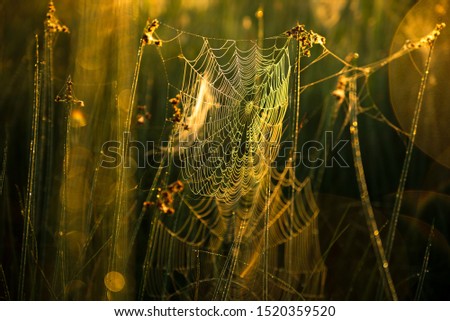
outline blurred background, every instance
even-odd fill
[[[0,4],[0,121],[0,299],[136,299],[143,272],[141,268],[151,221],[146,216],[136,233],[132,251],[128,251],[133,232],[111,236],[119,240],[113,254],[99,254],[109,238],[115,222],[107,216],[122,206],[129,206],[131,212],[138,212],[145,197],[138,192],[126,193],[122,204],[116,205],[118,179],[122,177],[130,191],[136,186],[143,190],[151,188],[150,180],[157,172],[133,168],[128,172],[112,175],[97,169],[102,144],[109,139],[120,138],[127,109],[140,38],[147,19],[154,19],[180,30],[209,38],[257,40],[262,29],[264,37],[278,36],[300,23],[326,37],[326,47],[341,59],[358,52],[355,64],[361,67],[386,58],[402,47],[406,39],[418,40],[449,16],[449,1],[439,0],[364,1],[360,0],[249,1],[188,0],[55,1],[56,15],[71,33],[59,33],[52,39],[45,39],[44,27],[48,6],[46,1],[18,1],[2,0]],[[450,300],[450,246],[450,157],[448,121],[450,114],[448,80],[450,33],[444,29],[436,45],[416,141],[409,169],[390,266],[393,279],[400,299]],[[408,140],[402,131],[409,132],[423,69],[423,54],[412,54],[388,64],[360,83],[361,114],[358,119],[362,157],[370,196],[383,241],[392,212]],[[320,246],[327,273],[321,298],[329,300],[373,300],[379,298],[379,281],[365,220],[362,213],[350,143],[341,151],[350,168],[326,168],[322,173],[299,169],[298,175],[303,179],[311,177],[319,211],[318,226]],[[172,112],[166,101],[174,94],[167,86],[181,81],[183,70],[163,59],[177,56],[177,49],[160,56],[154,48],[144,51],[135,102],[152,115],[142,127],[131,126],[137,138],[169,136],[167,125],[162,125]],[[331,94],[336,87],[338,77],[326,78],[343,68],[339,60],[326,58],[302,74],[302,85],[324,80],[302,92],[302,117],[304,121],[299,142],[323,138],[321,131],[330,119],[335,98]],[[41,115],[50,130],[38,132],[37,165],[33,204],[33,224],[27,228],[26,219],[30,174],[30,142],[33,138],[33,110],[36,55],[35,34],[39,37],[41,101]],[[93,262],[98,260],[133,266],[124,273],[129,286],[128,293],[118,295],[123,287],[121,277],[108,275],[114,281],[99,277],[107,267]],[[64,103],[54,102],[54,97],[66,94],[69,74],[73,83],[73,96],[84,102],[84,107],[68,116]],[[336,133],[342,131],[342,139],[351,139],[343,106],[329,127]],[[63,238],[70,261],[61,263],[59,240]],[[24,241],[33,249],[24,267]],[[191,46],[183,44],[194,56],[200,47],[194,40]],[[65,213],[66,232],[60,235],[61,211]],[[85,257],[79,273],[71,270],[81,256]],[[67,132],[67,117],[71,118],[71,132]],[[65,273],[78,275],[68,282]],[[70,166],[64,165],[68,154],[72,160]],[[95,245],[87,249],[86,240]],[[301,62],[308,65],[308,57]]]

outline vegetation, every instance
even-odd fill
[[[449,0],[387,1],[331,0],[238,2],[212,1],[128,1],[92,1],[15,3],[2,1],[3,46],[0,50],[0,119],[0,299],[11,300],[288,300],[318,299],[333,300],[445,300],[449,298],[449,257],[450,160],[446,66],[450,57]]]

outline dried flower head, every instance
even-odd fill
[[[310,50],[314,45],[325,45],[326,39],[322,36],[312,31],[308,31],[303,24],[297,24],[296,26],[289,30],[285,32],[285,35],[290,38],[292,38],[298,41],[300,46],[302,56],[308,57],[311,55]]]
[[[56,15],[55,16],[56,9],[54,5],[53,1],[50,1],[48,5],[48,10],[45,21],[44,20],[45,31],[50,34],[54,34],[59,32],[68,33],[69,33],[69,28],[60,22]]]
[[[145,26],[143,34],[142,39],[144,45],[149,45],[153,44],[159,47],[162,46],[162,42],[160,39],[156,38],[154,34],[155,30],[159,27],[160,23],[157,19],[151,20],[153,21],[148,20],[147,25]]]
[[[419,41],[413,42],[409,39],[405,41],[404,48],[405,49],[411,50],[421,48],[425,46],[432,46],[436,40],[439,36],[441,31],[446,27],[446,23],[438,23],[432,31],[426,36],[422,38]]]
[[[174,197],[175,194],[181,192],[184,188],[184,184],[179,180],[178,180],[168,186],[167,189],[161,191],[160,189],[157,195],[157,199],[156,204],[157,207],[162,213],[170,215],[174,214],[175,210],[173,207]],[[149,202],[144,202],[145,207],[152,205],[154,203]]]

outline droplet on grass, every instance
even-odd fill
[[[450,136],[450,131],[447,122],[450,116],[450,92],[448,88],[448,71],[447,67],[450,63],[450,32],[447,28],[441,31],[435,43],[429,72],[423,98],[423,103],[415,139],[415,144],[424,152],[443,165],[450,167],[450,150],[448,143]],[[418,97],[419,87],[425,71],[424,66],[429,50],[429,46],[425,46],[389,64],[389,79],[391,102],[400,126],[409,133]],[[396,32],[391,47],[391,53],[400,49],[405,43],[418,41],[432,31],[438,23],[450,21],[450,0],[421,0],[406,15]]]

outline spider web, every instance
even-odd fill
[[[183,123],[189,126],[187,130],[181,129],[175,136],[180,143],[180,153],[184,156],[183,177],[189,183],[194,194],[204,196],[213,196],[220,201],[230,204],[235,203],[263,180],[267,175],[269,167],[277,154],[273,147],[278,146],[282,131],[282,124],[288,105],[288,93],[290,70],[289,52],[286,42],[281,48],[273,47],[263,50],[254,42],[248,49],[242,50],[235,41],[227,41],[217,49],[212,47],[207,38],[198,56],[193,60],[186,60],[181,98],[184,115]]]
[[[71,297],[122,299],[133,297],[137,292],[140,299],[284,299],[323,299],[327,270],[319,243],[318,223],[319,211],[313,190],[320,186],[322,168],[317,171],[292,167],[303,132],[300,108],[300,94],[329,80],[338,82],[333,94],[337,99],[326,122],[342,131],[349,125],[359,192],[381,279],[379,292],[385,291],[388,298],[397,298],[388,267],[391,249],[414,141],[415,130],[411,130],[406,156],[390,225],[387,252],[383,250],[366,183],[358,134],[358,115],[364,113],[391,127],[399,134],[406,134],[386,118],[372,100],[367,84],[372,73],[394,60],[419,48],[428,49],[428,61],[422,73],[428,74],[433,44],[445,24],[439,26],[426,37],[408,43],[385,59],[362,67],[355,66],[353,61],[341,58],[329,51],[321,37],[299,25],[281,35],[257,41],[242,41],[209,38],[184,32],[154,21],[146,26],[138,51],[138,57],[130,89],[127,77],[117,77],[120,81],[104,85],[116,112],[104,111],[114,129],[107,136],[122,141],[121,153],[134,161],[123,132],[130,132],[141,140],[169,139],[169,146],[161,148],[162,162],[143,175],[137,165],[112,168],[101,166],[104,154],[93,148],[99,162],[88,166],[93,152],[82,146],[104,140],[96,135],[99,123],[105,123],[99,105],[91,104],[98,115],[85,124],[92,135],[81,135],[82,128],[67,126],[60,197],[62,211],[55,216],[60,222],[47,230],[57,231],[55,269],[42,270],[43,280],[52,298]],[[21,298],[25,288],[28,249],[36,273],[38,266],[38,249],[32,212],[36,209],[32,198],[27,198],[27,217],[23,243],[20,278]],[[143,91],[137,89],[139,74],[144,73],[146,61],[167,90],[166,98],[151,80],[144,86],[157,92],[154,107],[134,106]],[[82,78],[75,73],[74,82],[68,78],[65,103],[82,103],[72,95],[72,85],[77,88],[77,95],[88,103],[87,95],[98,95],[98,86],[79,87]],[[320,67],[326,57],[339,65],[335,72],[319,73],[316,80],[304,76],[309,70]],[[294,147],[287,162],[279,163],[283,138],[291,139]],[[130,58],[124,53],[114,58],[122,63],[117,75],[130,75]],[[39,109],[39,59],[37,54],[34,116],[36,121]],[[426,76],[420,86],[414,114],[416,127],[426,83]],[[107,61],[93,61],[85,57],[86,68],[106,67],[100,74],[107,79]],[[162,122],[162,129],[144,125],[150,117]],[[93,57],[102,44],[90,43],[85,47],[93,50]],[[30,175],[27,194],[31,195],[36,185]],[[310,48],[314,56],[301,66],[299,58],[310,55]],[[135,284],[135,263],[142,272]],[[120,28],[121,38],[129,40],[126,29]],[[142,58],[146,45],[145,55],[151,51],[156,59]],[[51,80],[51,69],[45,69],[44,73]],[[103,280],[104,288],[91,280]],[[54,275],[51,284],[44,275]],[[345,114],[339,123],[337,113]],[[31,160],[33,166],[43,160]],[[140,176],[140,183],[136,184],[135,176]],[[147,247],[135,246],[147,242]],[[321,123],[320,130],[327,127]]]
[[[168,158],[179,156],[181,163],[180,174],[187,187],[174,202],[174,216],[165,215],[156,209],[144,264],[144,280],[141,289],[140,297],[172,299],[288,299],[323,298],[326,270],[319,243],[317,222],[319,210],[315,202],[310,179],[298,180],[292,154],[289,162],[280,168],[272,166],[279,155],[280,141],[283,136],[292,138],[295,153],[299,136],[299,93],[328,79],[337,78],[335,114],[345,101],[349,108],[342,124],[342,128],[351,122],[351,134],[357,177],[361,195],[367,195],[357,129],[357,113],[367,112],[399,133],[403,132],[387,120],[375,105],[366,109],[358,104],[371,96],[366,86],[370,75],[393,59],[409,52],[412,48],[406,47],[385,60],[363,67],[355,67],[350,60],[340,59],[325,47],[323,38],[298,26],[283,35],[264,40],[263,45],[253,41],[245,42],[222,39],[213,39],[185,33],[163,25],[161,35],[166,27],[176,34],[167,41],[162,37],[163,48],[175,43],[178,53],[158,49],[165,67],[169,86],[178,97],[170,99],[174,112],[172,119],[171,148],[167,149]],[[365,196],[362,200],[374,250],[387,296],[397,298],[369,199]],[[327,77],[301,85],[302,73],[327,57],[331,58],[341,63],[341,69]],[[168,77],[167,69],[174,56],[183,62],[183,75],[179,86]],[[312,44],[319,44],[319,54],[304,67],[300,69],[300,57],[309,55]],[[194,40],[200,41],[197,54],[185,46],[194,44]],[[365,81],[358,96],[356,91],[357,81],[360,77]],[[285,126],[288,115],[293,125]],[[178,168],[170,167],[171,171],[178,172]]]
[[[201,37],[176,30],[173,36],[162,36],[175,30],[162,24],[157,31],[158,39],[162,39],[162,48],[158,48],[167,74],[173,61],[182,61],[182,80],[168,78],[172,109],[169,104],[167,119],[172,122],[171,147],[166,150],[168,158],[179,157],[181,168],[169,167],[172,172],[179,172],[186,188],[174,201],[175,215],[165,215],[155,208],[153,214],[154,219],[144,263],[144,280],[140,298],[163,299],[297,299],[322,298],[326,272],[319,245],[317,225],[319,210],[315,202],[309,178],[302,182],[295,177],[295,170],[288,166],[278,169],[273,165],[279,155],[280,141],[286,130],[286,119],[292,87],[292,38],[282,36],[264,40],[263,46],[254,41],[239,41]],[[197,54],[184,44],[191,45],[199,42]]]

